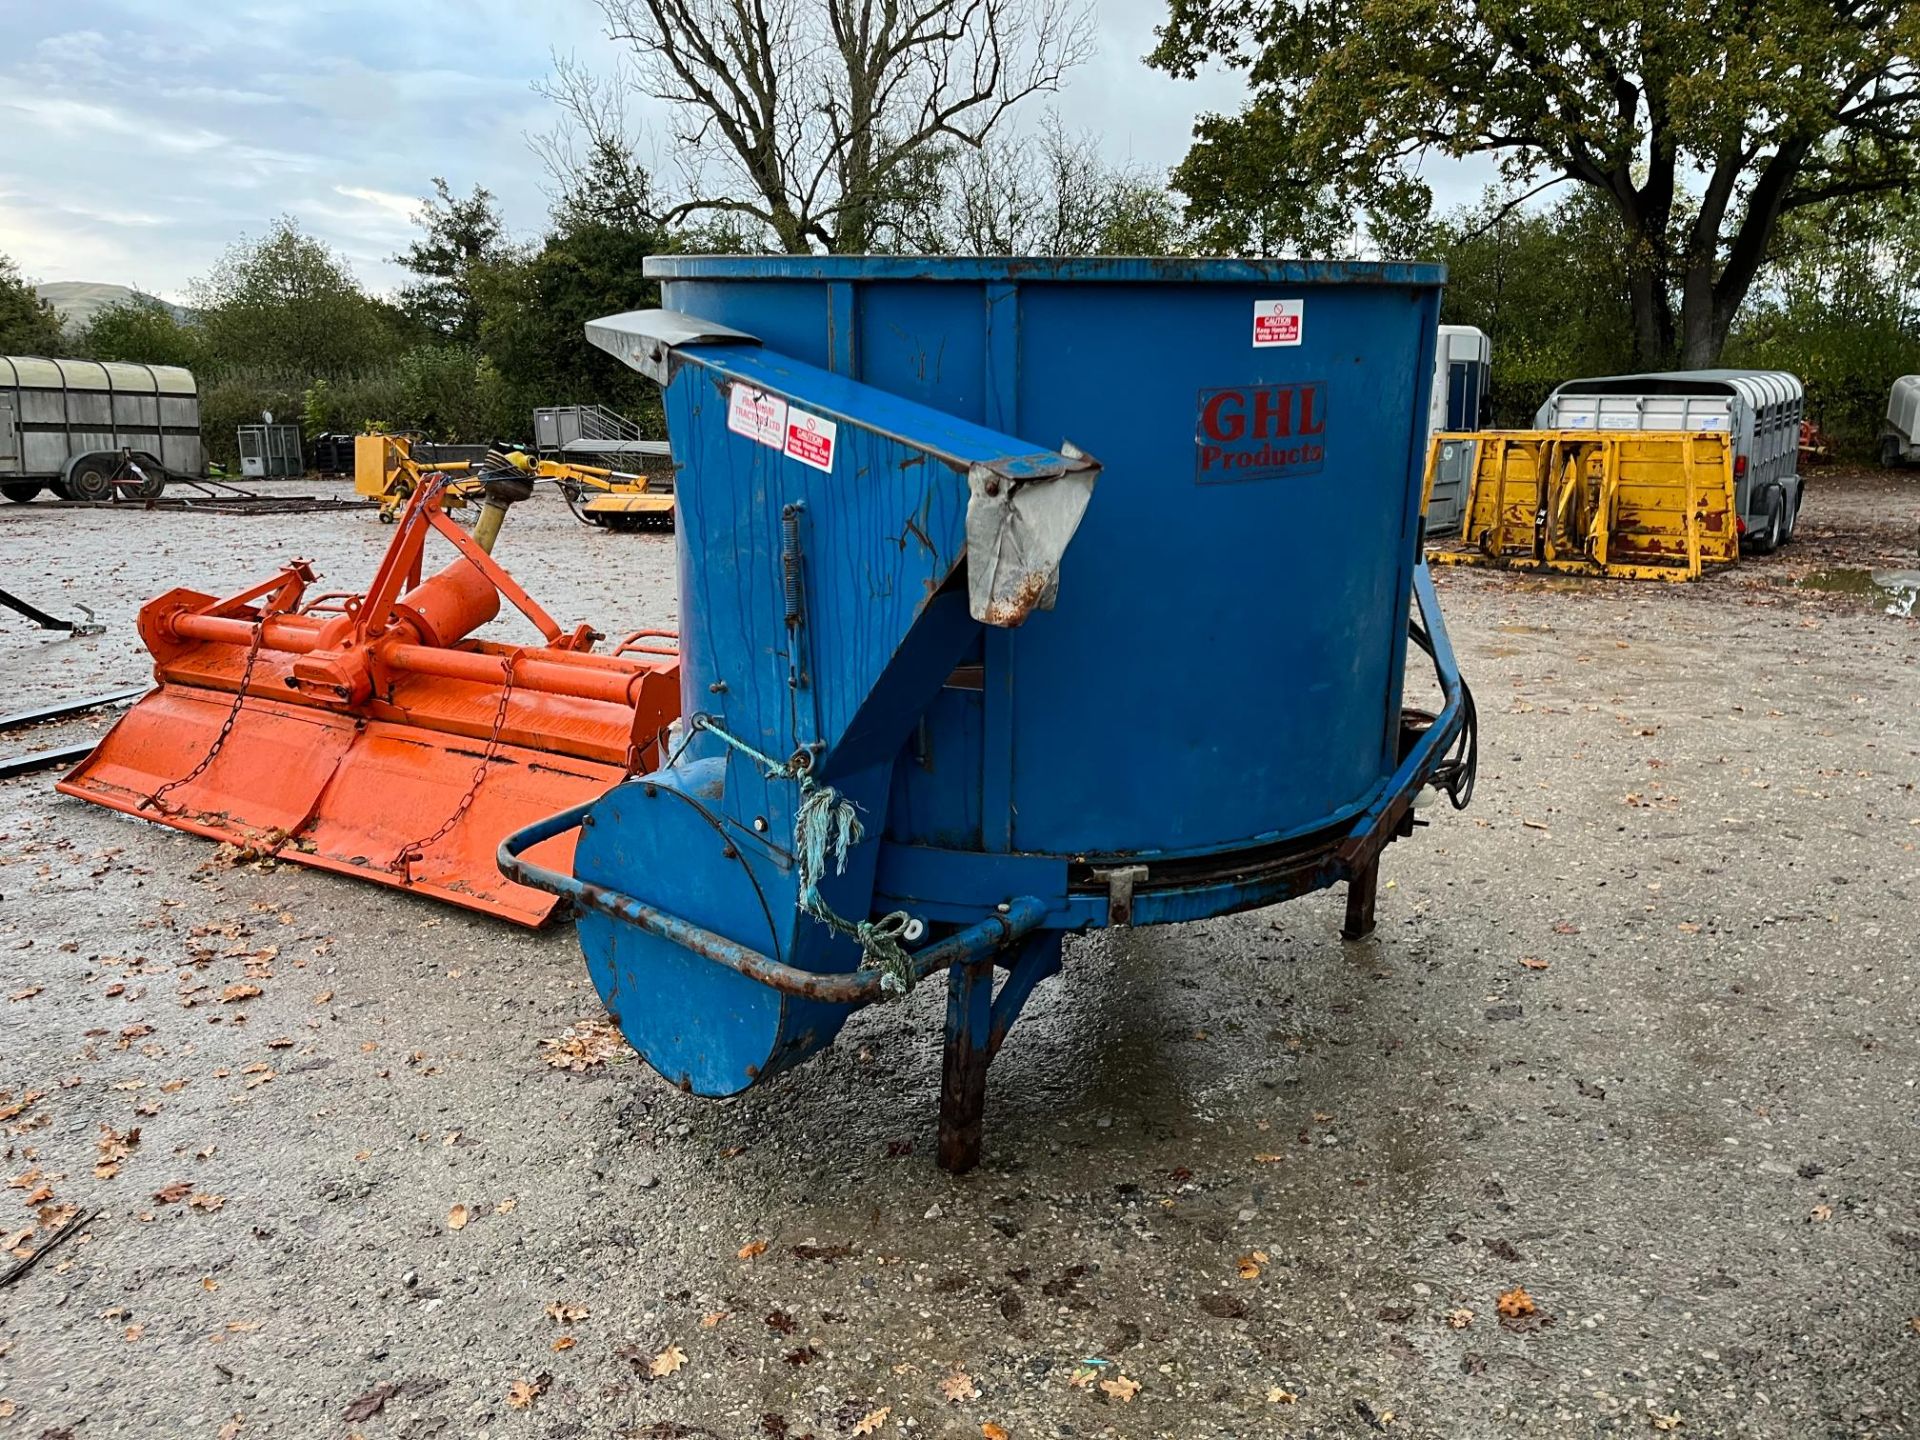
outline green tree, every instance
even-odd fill
[[[1196,204],[1258,210],[1272,202],[1262,180],[1342,212],[1377,203],[1402,216],[1425,189],[1408,164],[1424,153],[1494,156],[1515,192],[1568,181],[1587,187],[1614,210],[1627,237],[1625,256],[1639,363],[1713,364],[1786,216],[1908,186],[1920,171],[1920,7],[1895,0],[1586,0],[1172,0],[1152,63],[1189,78],[1211,60],[1246,69],[1254,97],[1239,117],[1205,116],[1175,182]]]
[[[204,350],[199,327],[182,321],[172,307],[151,296],[139,296],[96,312],[76,340],[75,348],[92,359],[107,361],[125,361],[196,368],[201,362]]]
[[[0,254],[0,354],[55,355],[63,353],[65,343],[61,323],[51,304],[41,298],[32,285],[22,278],[14,260]]]
[[[605,315],[659,304],[659,286],[643,277],[646,256],[675,248],[657,212],[651,180],[617,123],[595,122],[583,136],[550,137],[543,148],[556,186],[552,231],[537,248],[501,255],[476,276],[483,314],[481,346],[498,372],[505,395],[519,417],[515,430],[527,427],[534,407],[560,404],[601,403],[661,433],[658,387],[585,340],[584,324]]]
[[[1616,217],[1599,198],[1578,192],[1549,207],[1516,210],[1491,190],[1474,207],[1464,207],[1440,220],[1424,253],[1447,264],[1448,282],[1442,305],[1444,322],[1477,326],[1488,334],[1493,352],[1491,421],[1502,426],[1527,427],[1548,390],[1570,377],[1619,373],[1633,368],[1632,324],[1621,231]]]
[[[461,344],[476,344],[481,330],[481,306],[477,292],[477,276],[483,267],[500,257],[505,247],[505,226],[492,193],[477,184],[466,199],[455,196],[444,178],[433,177],[434,195],[425,200],[414,219],[424,234],[393,260],[421,278],[400,291],[401,307],[430,334]]]
[[[1054,114],[1032,136],[998,137],[951,160],[942,232],[918,249],[952,249],[964,254],[1077,256],[1082,255],[1160,255],[1178,250],[1184,242],[1178,204],[1165,188],[1142,170],[1108,165],[1092,135],[1069,133]]]
[[[390,358],[404,328],[397,312],[362,291],[344,259],[316,239],[303,234],[292,217],[282,217],[262,239],[235,241],[206,276],[191,283],[189,292],[200,314],[209,369],[247,368],[300,378],[296,391],[312,376],[334,376],[377,365]]]
[[[1878,196],[1864,205],[1805,210],[1790,218],[1777,236],[1772,285],[1752,299],[1729,340],[1726,353],[1729,363],[1791,371],[1806,383],[1808,410],[1837,447],[1861,457],[1875,452],[1892,381],[1897,375],[1920,372],[1920,199],[1904,194]]]

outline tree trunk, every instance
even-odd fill
[[[1635,363],[1643,369],[1655,370],[1670,365],[1673,350],[1674,328],[1671,307],[1662,277],[1650,266],[1633,265],[1628,274],[1629,293],[1635,328]]]
[[[1711,261],[1696,257],[1689,262],[1683,285],[1681,320],[1680,365],[1686,369],[1707,368],[1717,363],[1725,334],[1715,325],[1714,280]]]

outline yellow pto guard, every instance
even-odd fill
[[[1491,431],[1435,435],[1430,453],[1426,481],[1429,496],[1442,443],[1470,443],[1476,448],[1460,538],[1431,548],[1432,561],[1637,579],[1692,580],[1707,566],[1737,562],[1739,544],[1731,443],[1723,432],[1592,431]]]

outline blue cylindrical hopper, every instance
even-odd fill
[[[596,322],[589,335],[664,383],[677,476],[685,735],[675,766],[607,796],[579,844],[573,886],[594,978],[637,1048],[669,1078],[705,1094],[740,1090],[829,1043],[847,1009],[922,970],[950,969],[950,1048],[942,1159],[971,1164],[986,1060],[1071,930],[1212,916],[1349,880],[1351,931],[1369,926],[1378,851],[1408,827],[1412,796],[1428,782],[1466,795],[1468,710],[1420,558],[1422,454],[1441,277],[1438,267],[1287,261],[656,257],[664,309]],[[1434,653],[1447,703],[1437,718],[1402,709],[1409,634]]]

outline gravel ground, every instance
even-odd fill
[[[314,871],[211,866],[212,845],[54,796],[45,774],[0,784],[0,1146],[0,1238],[26,1256],[71,1212],[93,1217],[0,1295],[0,1436],[445,1437],[1126,1437],[1634,1435],[1895,1436],[1920,1433],[1920,672],[1920,623],[1791,583],[1812,569],[1913,566],[1920,482],[1829,475],[1816,484],[1795,546],[1695,587],[1441,575],[1447,614],[1483,716],[1479,798],[1388,854],[1376,937],[1343,945],[1337,893],[1211,923],[1077,939],[993,1069],[985,1167],[953,1180],[931,1162],[942,1004],[937,988],[855,1018],[833,1051],[734,1103],[693,1100],[593,1038],[599,1008],[567,928],[535,936]],[[143,679],[133,611],[162,587],[236,588],[296,553],[357,584],[388,535],[368,514],[267,517],[69,512],[38,504],[0,512],[4,583],[55,610],[85,600],[111,628],[97,640],[54,640],[0,618],[7,710]],[[674,622],[670,539],[583,531],[554,505],[517,513],[500,553],[561,619],[633,627]],[[85,736],[73,723],[7,737],[9,751]],[[584,1069],[547,1063],[573,1025]]]

